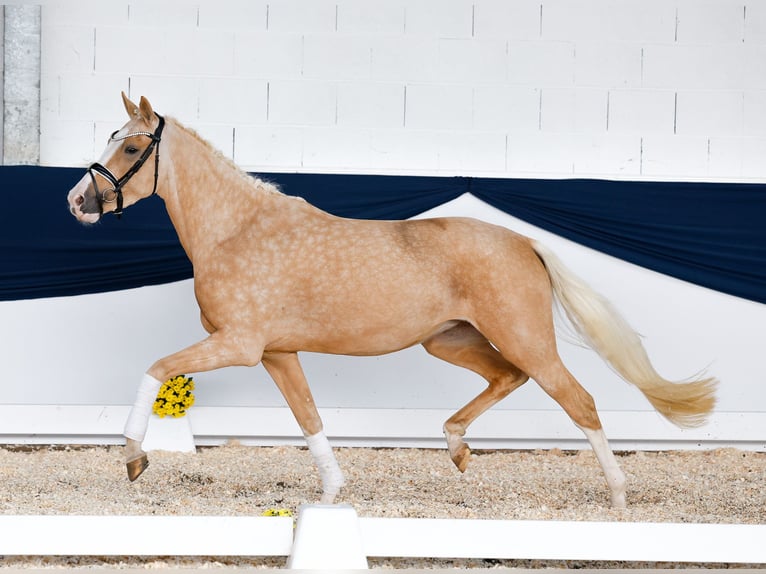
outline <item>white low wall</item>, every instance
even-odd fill
[[[760,364],[766,306],[708,290],[649,271],[583,247],[519,221],[469,196],[464,196],[425,215],[474,215],[544,240],[573,269],[614,302],[645,339],[646,346],[659,371],[669,378],[685,378],[706,367],[721,380],[718,408],[710,427],[680,432],[656,415],[640,393],[621,381],[593,352],[562,342],[559,348],[566,364],[596,399],[608,433],[626,448],[683,447],[733,445],[766,450],[766,389]],[[0,412],[0,440],[7,442],[49,441],[76,442],[117,442],[125,411],[116,410],[131,404],[141,375],[156,360],[203,337],[190,281],[161,286],[87,296],[0,303],[0,340],[4,341]],[[418,347],[389,356],[358,358],[304,354],[303,363],[318,404],[325,417],[328,434],[353,444],[434,446],[441,443],[441,421],[476,395],[484,383],[474,374],[434,359]],[[195,375],[197,403],[190,414],[194,432],[202,442],[213,443],[235,435],[259,444],[297,441],[301,436],[275,387],[261,367],[228,369]],[[580,436],[558,407],[539,387],[530,382],[499,404],[470,430],[484,446],[571,446],[581,444]],[[47,423],[60,416],[61,432]]]

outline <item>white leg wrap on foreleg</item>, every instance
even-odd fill
[[[128,417],[123,434],[127,438],[142,442],[145,436],[152,408],[162,383],[150,375],[146,373],[141,381],[137,393],[135,402]]]
[[[319,470],[323,489],[323,494],[321,500],[322,503],[332,503],[335,497],[344,483],[344,477],[335,457],[329,442],[323,431],[321,431],[313,435],[305,437],[310,451]]]

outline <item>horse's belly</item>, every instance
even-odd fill
[[[287,351],[294,352],[301,351],[344,355],[371,356],[391,353],[420,343],[437,334],[446,331],[461,322],[457,320],[447,320],[435,324],[415,326],[390,325],[377,329],[370,325],[354,329],[340,328],[327,325],[328,328],[319,330],[309,329],[281,337],[266,347],[266,351]]]

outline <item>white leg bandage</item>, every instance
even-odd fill
[[[323,490],[322,503],[331,503],[341,488],[344,484],[344,478],[332,450],[330,444],[323,431],[321,431],[313,435],[305,437],[310,451],[319,470],[322,483]]]
[[[602,469],[611,492],[611,497],[612,505],[616,508],[625,508],[626,504],[625,498],[626,486],[626,478],[619,465],[609,445],[604,432],[602,429],[594,430],[580,427],[585,434]]]
[[[142,442],[145,436],[152,408],[162,383],[150,375],[146,373],[141,381],[137,393],[135,402],[128,417],[123,434],[127,438]]]

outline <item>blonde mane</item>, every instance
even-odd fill
[[[202,136],[194,129],[184,125],[174,118],[170,116],[165,116],[166,121],[193,137],[197,141],[207,148],[214,157],[229,167],[238,174],[243,182],[257,191],[278,194],[289,198],[294,197],[282,193],[277,185],[245,171],[238,165]]]

